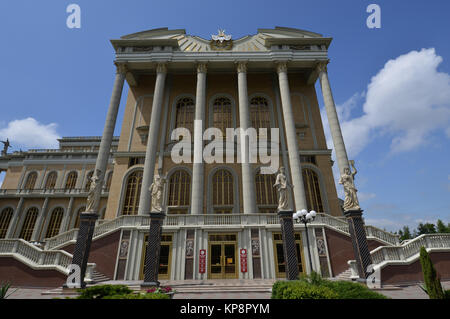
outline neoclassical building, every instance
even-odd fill
[[[83,211],[95,163],[101,162],[105,175],[99,210],[101,216],[96,227],[90,261],[96,264],[96,271],[112,279],[140,280],[143,275],[145,249],[151,205],[150,185],[157,174],[166,178],[162,201],[167,213],[163,227],[160,268],[160,279],[271,278],[285,278],[285,270],[280,225],[276,214],[278,202],[274,186],[276,174],[263,174],[262,167],[269,165],[259,160],[241,163],[234,154],[229,161],[206,162],[200,155],[210,142],[202,139],[204,130],[212,127],[220,129],[223,137],[215,137],[220,144],[236,150],[238,140],[227,137],[226,128],[256,128],[258,142],[275,143],[270,128],[279,128],[277,162],[285,168],[290,188],[290,205],[293,210],[316,210],[319,214],[307,231],[303,225],[295,224],[298,260],[300,272],[309,272],[312,267],[326,277],[336,276],[349,268],[347,261],[353,259],[352,245],[337,193],[332,170],[331,150],[327,148],[317,95],[322,93],[333,139],[340,171],[349,165],[327,74],[328,48],[332,39],[313,32],[277,26],[273,29],[259,29],[257,34],[235,39],[221,31],[210,39],[189,35],[183,30],[156,29],[128,35],[111,41],[116,53],[116,73],[111,102],[107,114],[103,140],[112,141],[110,149],[101,148],[101,137],[71,137],[60,139],[60,149],[17,152],[0,156],[0,167],[6,174],[0,193],[0,239],[0,249],[15,240],[28,249],[43,249],[38,253],[44,255],[50,251],[62,251],[60,259],[51,262],[29,261],[31,268],[52,271],[62,281],[64,272],[56,266],[66,266],[72,252],[79,222],[79,213]],[[190,161],[179,162],[172,156],[178,142],[171,134],[178,128],[186,128],[192,136]],[[385,245],[394,246],[399,244],[397,236],[366,225],[370,249]],[[112,137],[125,80],[129,86],[120,137]],[[42,242],[42,247],[32,248],[23,241]],[[309,262],[305,236],[309,236],[311,258]],[[18,250],[7,253],[0,260],[14,257]],[[315,84],[319,80],[322,92],[316,92]],[[32,275],[29,280],[39,282]]]

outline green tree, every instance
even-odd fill
[[[400,240],[404,240],[411,239],[413,238],[411,234],[410,230],[408,226],[403,226],[403,229],[398,231],[400,238]]]
[[[420,223],[418,226],[417,231],[418,235],[427,234],[431,234],[436,233],[436,229],[434,224],[428,223],[422,224],[424,223]]]
[[[420,252],[420,261],[424,278],[425,286],[426,291],[430,299],[445,299],[445,295],[433,264],[429,255],[425,248],[422,245]]]
[[[442,221],[443,220],[438,219],[436,226],[438,234],[439,233],[449,233],[450,231],[450,227],[445,225]]]

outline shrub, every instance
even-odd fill
[[[128,294],[116,295],[106,296],[102,299],[170,299],[169,295],[162,293],[148,293],[144,294]]]
[[[82,294],[77,299],[104,299],[104,297],[130,294],[133,292],[127,286],[123,285],[101,285],[97,286],[93,286],[88,288],[77,290]]]
[[[436,271],[429,255],[424,247],[421,247],[420,252],[420,261],[424,278],[425,286],[425,290],[428,295],[430,299],[444,299],[445,297],[440,281],[437,275]]]
[[[387,299],[387,297],[371,290],[366,286],[362,284],[344,281],[332,281],[324,279],[317,273],[314,272],[309,275],[302,275],[298,281],[279,281],[274,284],[272,291],[272,299]]]
[[[450,290],[446,290],[444,291],[445,299],[450,299]]]
[[[313,285],[309,283],[302,281],[279,281],[274,284],[272,291],[272,299],[337,299],[338,295],[330,289],[324,286]]]
[[[338,299],[387,299],[387,297],[381,294],[371,290],[366,286],[362,284],[358,283],[351,282],[345,281],[332,281],[324,280],[323,286],[324,285],[332,290],[338,294]]]

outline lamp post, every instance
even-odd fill
[[[310,249],[309,236],[308,231],[307,224],[311,222],[315,219],[317,213],[313,210],[308,213],[306,209],[302,209],[301,211],[297,211],[294,215],[293,213],[293,219],[297,220],[297,222],[302,222],[305,226],[306,235],[307,243],[308,254],[311,272],[313,271],[313,267]]]

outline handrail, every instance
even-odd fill
[[[5,255],[19,255],[22,261],[34,268],[51,267],[66,275],[69,275],[69,265],[71,264],[73,256],[67,252],[62,250],[43,250],[28,242],[22,239],[0,239],[0,256]],[[87,274],[90,275],[95,267],[94,263],[88,263],[88,267]]]
[[[203,214],[199,215],[167,215],[163,222],[163,227],[204,225],[211,226],[244,225],[279,225],[279,217],[275,214]],[[150,216],[146,215],[123,215],[112,220],[104,221],[104,220],[95,227],[93,238],[100,236],[123,227],[138,227],[150,225]],[[311,225],[324,225],[343,232],[349,236],[348,223],[344,217],[336,217],[322,213],[318,213]],[[78,229],[73,229],[51,238],[45,239],[45,249],[53,249],[71,241],[76,240]],[[368,237],[376,238],[388,244],[395,245],[399,243],[398,235],[389,233],[372,226],[366,226],[366,233]]]
[[[423,234],[399,246],[381,246],[371,251],[372,259],[373,263],[377,264],[381,263],[385,261],[404,261],[414,256],[419,253],[422,246],[426,248],[446,248],[450,249],[450,234]]]

